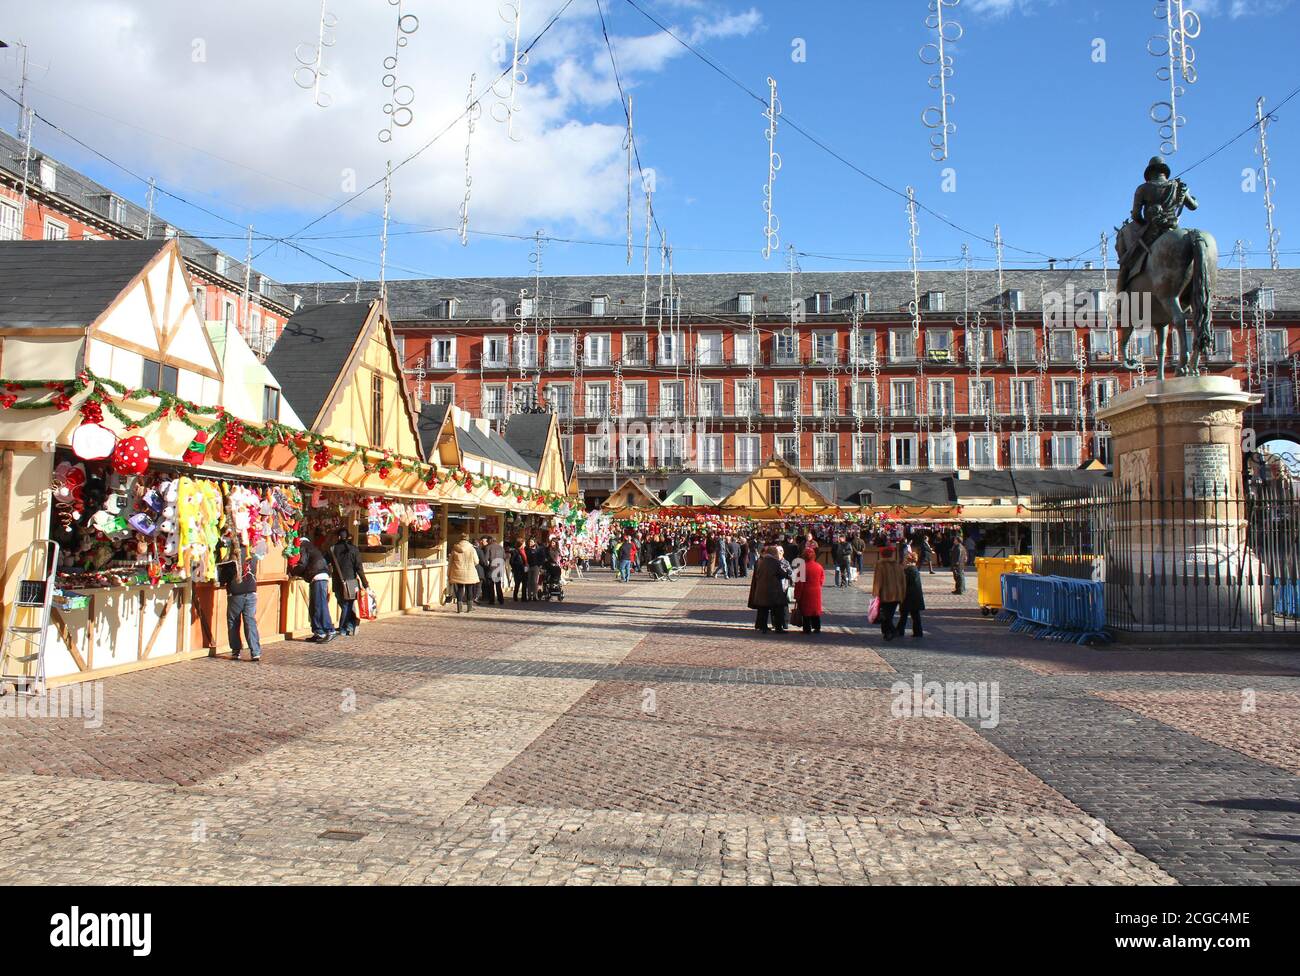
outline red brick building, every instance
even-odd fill
[[[248,277],[248,299],[245,303],[245,271],[243,263],[155,216],[151,221],[148,211],[99,184],[56,159],[35,149],[24,166],[25,144],[11,135],[0,131],[0,240],[93,240],[178,237],[197,301],[206,321],[221,321],[241,332],[251,348],[265,356],[299,302],[296,296],[282,285],[254,271]]]
[[[1156,374],[1151,337],[1138,336],[1129,347],[1143,365],[1131,371],[1117,357],[1117,333],[1107,312],[1100,269],[954,272],[921,272],[919,311],[912,315],[913,280],[910,272],[680,275],[660,300],[658,278],[651,280],[645,312],[641,276],[524,278],[390,281],[389,299],[411,389],[423,401],[448,401],[498,421],[536,406],[559,413],[568,456],[578,463],[582,486],[593,500],[630,474],[661,490],[681,472],[745,473],[775,454],[812,473],[1078,468],[1093,459],[1109,464],[1108,433],[1094,414],[1112,395]],[[1300,271],[1249,271],[1223,270],[1214,309],[1215,347],[1207,371],[1235,375],[1266,398],[1250,419],[1261,437],[1297,437],[1297,372],[1300,348]],[[353,300],[355,285],[296,285],[325,299]]]

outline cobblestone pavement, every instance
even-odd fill
[[[464,615],[421,613],[365,626],[358,637],[321,646],[296,641],[269,646],[262,666],[209,659],[106,679],[102,725],[75,718],[0,717],[0,883],[315,883],[760,884],[813,883],[1056,884],[1295,883],[1300,877],[1300,653],[1075,648],[1033,641],[979,615],[972,596],[952,596],[946,575],[927,576],[926,637],[885,642],[865,622],[866,593],[827,587],[823,634],[757,635],[745,608],[745,580],[616,581],[599,571],[571,588],[564,604],[509,604]]]

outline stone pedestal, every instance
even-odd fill
[[[1118,396],[1096,415],[1109,424],[1116,485],[1120,490],[1110,515],[1107,579],[1122,598],[1134,629],[1214,630],[1260,621],[1268,601],[1258,586],[1241,585],[1241,579],[1259,579],[1258,558],[1245,549],[1247,511],[1242,486],[1242,412],[1260,401],[1259,395],[1245,392],[1234,378],[1215,376],[1182,378],[1144,384]]]

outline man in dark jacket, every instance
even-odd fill
[[[337,540],[330,551],[333,573],[333,590],[339,609],[338,635],[348,637],[355,635],[359,625],[359,616],[357,612],[357,601],[363,588],[369,588],[358,548],[353,544],[350,531],[344,529],[339,532]]]
[[[787,609],[789,597],[784,583],[791,578],[791,568],[781,557],[781,550],[774,545],[762,555],[755,566],[750,588],[748,606],[756,611],[755,628],[761,633],[769,633],[769,621],[773,630],[779,633],[785,632],[787,628]]]
[[[835,569],[835,584],[838,588],[850,585],[850,563],[853,552],[852,547],[842,534],[836,536],[831,548],[831,554]]]
[[[912,624],[913,638],[923,637],[922,630],[921,613],[925,608],[922,580],[919,570],[917,554],[912,554],[904,571],[906,587],[905,595],[901,605],[897,636],[903,636],[909,617]]]
[[[329,593],[330,569],[324,554],[310,539],[302,538],[299,543],[300,558],[295,573],[307,582],[310,588],[309,613],[313,635],[309,640],[320,643],[327,643],[338,637],[331,620],[329,608]]]
[[[228,638],[234,660],[239,660],[242,652],[241,633],[241,621],[253,663],[261,663],[261,648],[256,618],[257,602],[257,589],[256,576],[258,557],[252,553],[237,538],[225,540],[230,556],[229,562],[223,563],[222,570],[227,596],[227,616]]]
[[[523,540],[513,540],[509,550],[510,569],[514,584],[513,601],[519,601],[522,593],[526,602],[529,598],[526,586],[527,558]]]

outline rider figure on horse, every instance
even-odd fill
[[[1132,278],[1142,270],[1151,245],[1165,232],[1178,227],[1178,222],[1182,209],[1197,210],[1198,204],[1183,181],[1170,179],[1171,169],[1160,155],[1151,158],[1143,174],[1144,181],[1135,191],[1130,218],[1119,230],[1116,243],[1120,266],[1117,294],[1123,292]]]

